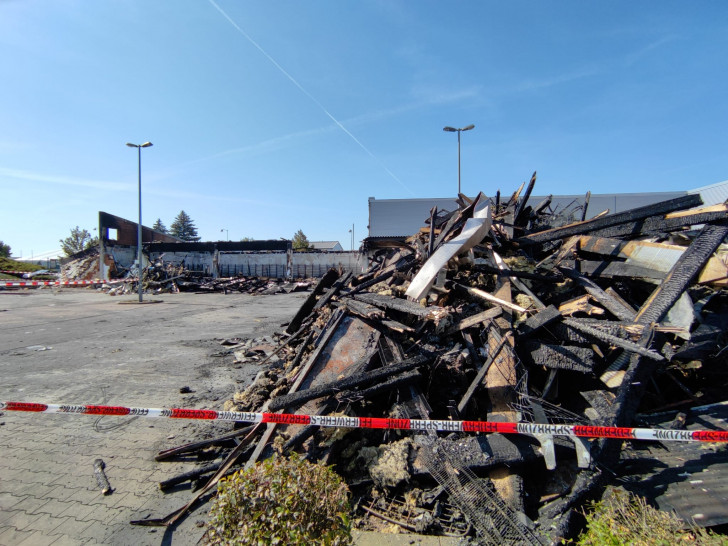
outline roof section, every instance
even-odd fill
[[[705,206],[708,206],[722,203],[728,200],[728,181],[721,182],[689,190],[689,193],[698,193],[700,194]]]
[[[425,226],[432,207],[437,206],[438,210],[454,211],[458,208],[454,198],[387,199],[381,200],[369,197],[369,237],[406,237],[415,233]],[[609,194],[591,194],[586,217],[591,218],[605,210],[615,213],[687,195],[686,191],[679,192],[652,192]],[[576,195],[552,195],[551,210],[563,210],[568,207],[578,207],[584,205],[585,193]],[[531,196],[528,201],[528,205],[535,206],[547,196]],[[502,201],[511,196],[501,196]]]
[[[369,197],[369,237],[409,236],[416,232],[425,225],[425,219],[430,217],[430,210],[434,205],[440,210],[455,211],[458,207],[454,198],[410,199],[390,199],[380,200]]]
[[[309,243],[312,248],[319,250],[343,250],[343,248],[338,241],[313,241]]]

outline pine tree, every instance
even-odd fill
[[[154,224],[153,223],[152,229],[159,232],[167,234],[169,232],[168,231],[166,227],[162,222],[160,218],[158,218]]]
[[[182,210],[176,217],[170,228],[170,234],[182,240],[195,242],[200,240],[200,238],[197,234],[197,230],[191,218]]]
[[[292,243],[293,250],[306,250],[310,248],[310,244],[307,238],[300,228],[294,235]]]

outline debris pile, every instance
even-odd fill
[[[62,261],[61,268],[61,279],[74,280],[93,280],[98,278],[99,268],[99,251],[97,247],[93,247],[75,254],[67,259]],[[110,255],[107,260],[107,265],[110,265],[110,276],[116,276],[116,271],[113,263],[113,259]]]
[[[728,204],[705,207],[697,194],[613,214],[606,212],[586,221],[586,204],[551,211],[549,199],[534,205],[529,202],[536,174],[522,195],[523,185],[509,199],[460,196],[458,211],[433,211],[424,228],[396,249],[382,250],[373,257],[371,269],[360,276],[328,271],[309,294],[277,346],[260,347],[256,381],[225,404],[225,410],[404,419],[493,421],[629,427],[649,415],[726,401],[728,310],[726,240],[728,233]],[[628,443],[621,440],[565,438],[544,434],[520,435],[444,433],[375,429],[322,428],[269,423],[236,430],[236,445],[196,496],[201,497],[236,465],[249,466],[275,452],[296,451],[335,466],[353,492],[359,527],[476,538],[479,543],[537,543],[572,536],[585,501],[597,498],[618,472]],[[169,525],[184,514],[183,509],[162,520],[135,523]]]
[[[202,293],[209,292],[260,294],[268,294],[286,293],[309,290],[313,283],[309,280],[290,280],[256,276],[214,277],[198,271],[190,270],[181,265],[165,262],[162,255],[142,270],[143,292],[154,294],[175,293],[186,291]],[[98,289],[112,296],[134,294],[138,291],[138,275],[136,265],[127,270],[115,262],[111,254],[105,254],[105,259],[109,274],[109,280]],[[62,266],[62,278],[77,280],[94,280],[98,278],[99,266],[99,251],[95,247],[75,255]]]

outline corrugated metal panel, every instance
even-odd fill
[[[455,199],[444,199],[440,198],[426,199],[396,199],[378,200],[370,197],[369,202],[369,237],[396,236],[409,236],[415,233],[422,227],[426,225],[425,221],[430,215],[430,210],[434,205],[440,210],[454,211],[458,208]]]
[[[724,445],[699,442],[665,442],[664,444],[636,445],[625,453],[628,459],[624,464],[623,484],[626,489],[656,503],[661,510],[674,512],[687,523],[693,522],[702,527],[710,527],[728,523],[728,450]],[[693,409],[688,413],[687,429],[727,430],[728,404],[721,403]],[[663,418],[663,422],[645,422],[647,426],[661,426],[667,429],[672,417]]]
[[[728,199],[728,181],[722,182],[690,190],[688,193],[699,193],[702,198],[705,206],[723,203]]]
[[[435,205],[440,210],[452,211],[458,209],[455,199],[440,198],[426,199],[395,199],[379,200],[369,197],[369,237],[383,237],[392,236],[405,237],[416,233],[430,216],[430,209]],[[605,210],[615,213],[687,195],[685,191],[679,192],[654,192],[611,194],[592,194],[587,211],[587,218],[591,218]],[[553,195],[550,209],[560,211],[565,209],[583,206],[585,195]],[[531,196],[527,204],[534,206],[547,197],[545,196]]]

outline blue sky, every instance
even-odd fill
[[[134,220],[137,216],[137,154],[124,143],[151,141],[155,146],[142,151],[143,223],[149,226],[159,217],[168,227],[181,209],[191,215],[203,240],[291,237],[300,228],[310,240],[338,240],[348,250],[354,223],[357,246],[366,233],[369,198],[453,197],[457,190],[457,136],[442,127],[477,125],[461,137],[463,193],[510,193],[535,170],[539,173],[535,194],[684,190],[728,179],[728,2],[534,1],[326,0],[298,1],[163,0],[72,1],[0,0],[0,189],[0,239],[24,256],[56,249],[72,227],[94,228],[99,210]]]

